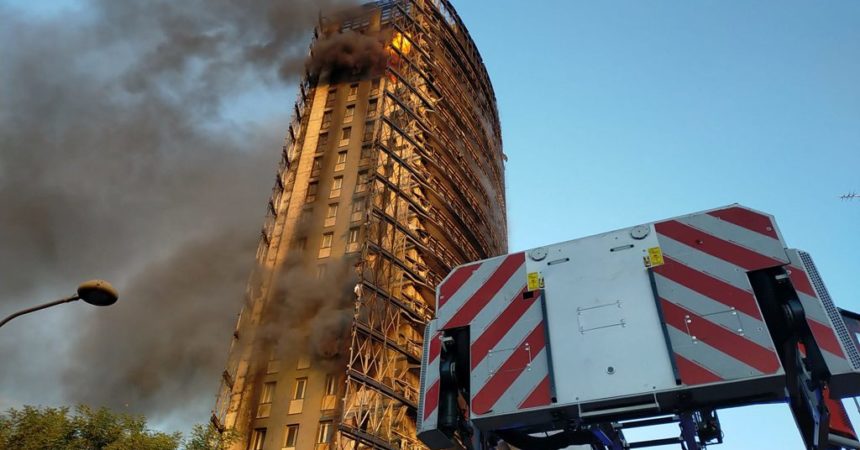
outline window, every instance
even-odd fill
[[[320,258],[322,258],[330,256],[332,243],[333,233],[328,232],[324,234],[322,238],[321,245],[318,256]]]
[[[340,142],[339,145],[341,146],[348,145],[351,137],[351,127],[346,127],[342,129]]]
[[[355,113],[355,105],[351,105],[346,108],[344,116],[343,123],[346,124],[351,123]]]
[[[311,176],[315,177],[319,176],[322,166],[322,157],[316,157],[313,161]]]
[[[259,406],[258,405],[257,417],[262,418],[269,417],[271,412],[271,405],[276,383],[274,382],[268,382],[264,383]]]
[[[373,95],[377,95],[379,94],[380,86],[380,79],[376,79],[372,81],[370,94]]]
[[[276,384],[276,382],[268,382],[264,383],[260,403],[272,403],[273,398]]]
[[[324,264],[320,264],[322,265],[317,266],[317,270],[316,277],[318,280],[324,278],[326,274],[327,268],[328,267]]]
[[[346,164],[347,158],[347,151],[343,151],[338,153],[335,167],[335,171],[340,171],[344,169]]]
[[[360,158],[363,160],[371,159],[370,158],[372,154],[372,145],[368,144],[362,146],[361,151]]]
[[[296,380],[294,392],[293,396],[293,400],[301,400],[305,398],[307,379],[305,378],[298,378]]]
[[[298,423],[291,425],[287,425],[285,430],[284,449],[292,449],[296,447],[298,435],[299,427]]]
[[[364,206],[363,199],[360,199],[352,204],[351,221],[354,222],[361,221],[363,218]]]
[[[333,179],[332,186],[330,194],[330,198],[334,198],[339,196],[342,188],[343,182],[343,176],[338,176]]]
[[[324,113],[321,126],[321,129],[326,129],[331,125],[332,117],[332,113],[333,112],[329,111]]]
[[[376,114],[378,101],[377,99],[371,99],[368,104],[367,115],[368,117],[372,117]]]
[[[287,427],[284,431],[284,449],[289,449],[296,448],[296,443],[299,439],[299,425],[287,425]]]
[[[335,224],[338,208],[338,203],[330,204],[329,203],[326,213],[325,221],[324,226],[329,227]]]
[[[321,411],[327,411],[335,409],[336,405],[337,383],[337,379],[334,375],[330,374],[326,376],[324,389],[324,393],[321,406]]]
[[[315,200],[318,189],[318,184],[317,182],[313,182],[308,185],[308,189],[306,198],[306,202],[309,203],[314,201]]]
[[[347,240],[347,245],[346,252],[355,252],[359,250],[359,228],[351,228],[348,235]]]
[[[325,107],[327,108],[331,108],[335,105],[336,101],[336,98],[337,88],[330,88],[327,94]]]
[[[348,100],[351,101],[356,99],[358,88],[358,84],[352,84],[349,89]]]
[[[364,129],[363,140],[364,143],[368,143],[373,141],[374,129],[374,125],[375,125],[373,121],[368,121],[370,122],[366,122]]]
[[[265,441],[266,433],[266,428],[261,428],[259,429],[255,429],[252,434],[250,450],[262,450]]]
[[[306,369],[310,367],[310,360],[309,356],[305,355],[300,355],[297,362],[297,369]]]
[[[323,133],[319,135],[317,147],[317,152],[324,152],[327,146],[329,137],[328,133]]]
[[[368,181],[368,171],[362,171],[358,173],[358,178],[355,192],[363,192],[366,190]]]
[[[358,228],[350,228],[349,233],[346,238],[346,252],[358,252],[358,237],[359,233]]]
[[[337,212],[338,208],[338,205],[339,204],[336,203],[328,205],[326,216],[327,218],[331,218],[336,217]]]
[[[337,392],[337,381],[335,376],[331,374],[326,376],[325,384],[325,388],[324,395],[335,395]]]
[[[307,378],[299,378],[296,379],[293,391],[293,396],[291,400],[289,405],[288,414],[298,414],[302,412],[303,406],[303,400],[304,400],[307,383]]]
[[[324,444],[329,443],[331,437],[332,423],[328,421],[324,422],[320,422],[319,427],[317,438],[317,444]]]

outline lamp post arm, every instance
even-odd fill
[[[81,298],[76,294],[75,295],[54,301],[33,307],[17,312],[3,319],[0,323],[0,327],[1,327],[16,317],[47,308],[65,303],[67,303],[78,300]]]

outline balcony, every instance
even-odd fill
[[[321,409],[323,411],[335,410],[337,399],[336,395],[324,395],[322,400]]]
[[[288,414],[298,414],[302,413],[303,407],[303,399],[294,399],[290,401],[290,402],[288,410]]]

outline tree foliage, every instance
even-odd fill
[[[220,433],[211,425],[198,424],[193,427],[189,440],[185,444],[184,450],[225,450],[232,443],[237,442],[239,435],[233,430],[228,430]]]
[[[95,409],[85,406],[78,406],[73,412],[67,407],[58,408],[25,406],[21,409],[11,409],[0,415],[0,449],[35,450],[177,450],[221,450],[236,439],[234,432],[217,433],[210,425],[195,425],[187,442],[183,441],[181,433],[164,433],[148,429],[145,417],[113,412],[105,408]]]

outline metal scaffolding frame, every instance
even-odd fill
[[[448,2],[409,1],[394,2],[390,25],[402,45],[391,46],[392,56],[385,76],[381,118],[374,143],[375,157],[369,209],[371,213],[362,261],[362,294],[357,302],[342,415],[335,444],[338,449],[423,449],[415,437],[423,326],[431,318],[435,300],[434,289],[451,268],[464,262],[506,253],[506,231],[503,221],[504,207],[501,142],[492,91],[475,48]],[[493,193],[479,180],[488,180]],[[464,92],[464,80],[472,92]],[[496,125],[486,130],[486,122]]]
[[[368,171],[366,194],[362,198],[366,218],[361,225],[362,246],[357,269],[359,277],[340,402],[335,413],[337,427],[330,446],[341,450],[374,449],[424,449],[415,436],[420,368],[425,323],[433,316],[436,285],[458,264],[507,253],[502,142],[494,96],[488,76],[474,44],[448,0],[383,0],[375,3],[379,25],[395,37],[388,47],[390,61],[381,77],[378,111],[371,140],[362,144],[371,150],[363,168]],[[242,431],[250,431],[241,425],[251,422],[259,381],[253,378],[252,346],[261,345],[254,337],[254,326],[265,320],[265,306],[271,294],[274,276],[297,225],[296,206],[290,207],[291,199],[304,200],[306,187],[295,182],[311,105],[318,91],[315,78],[308,74],[302,82],[257,253],[260,266],[249,283],[247,304],[239,319],[212,420],[219,428],[235,426]],[[324,18],[315,34],[315,40],[330,27]]]

